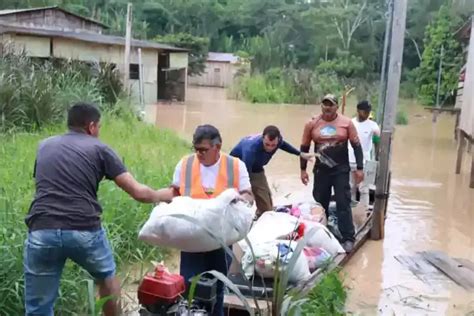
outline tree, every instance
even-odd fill
[[[462,66],[463,60],[462,48],[456,39],[453,34],[459,26],[459,20],[447,6],[443,5],[439,10],[434,22],[427,26],[424,41],[425,49],[422,56],[422,61],[417,71],[417,81],[419,89],[419,97],[421,102],[428,105],[434,105],[436,101],[438,71],[441,58],[443,62],[440,91],[440,98],[441,102],[450,101],[457,86],[459,73]]]
[[[209,42],[208,38],[194,36],[190,34],[186,33],[179,33],[177,34],[171,34],[160,36],[155,37],[155,40],[161,43],[165,43],[176,46],[182,48],[190,49],[189,56],[188,74],[192,76],[201,74],[205,68],[205,62],[208,54]]]

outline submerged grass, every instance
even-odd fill
[[[37,146],[40,141],[48,136],[62,133],[66,129],[61,125],[56,125],[44,129],[37,133],[0,134],[0,263],[0,315],[19,315],[23,314],[23,245],[27,232],[24,219],[34,194],[33,167]],[[131,117],[120,118],[106,115],[103,120],[100,139],[114,148],[123,159],[126,165],[139,181],[156,188],[167,186],[171,180],[173,170],[180,157],[189,150],[189,145],[171,132],[146,125]],[[138,230],[150,213],[152,206],[138,203],[134,201],[111,182],[107,181],[100,185],[99,198],[104,210],[103,222],[113,249],[119,270],[126,271],[127,266],[136,262],[162,259],[164,254],[162,250],[147,245],[137,239]],[[84,315],[90,313],[87,292],[89,276],[81,269],[69,262],[64,270],[61,285],[60,296],[56,304],[56,314],[61,315]]]

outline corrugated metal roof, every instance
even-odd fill
[[[222,62],[235,63],[239,61],[239,57],[231,53],[210,52],[209,52],[208,54],[207,61],[216,62]]]
[[[108,29],[110,27],[98,21],[79,15],[61,8],[60,7],[56,5],[57,6],[50,6],[33,8],[19,9],[12,9],[0,10],[0,16],[29,12],[39,11],[50,10],[58,10],[70,15],[74,16],[80,19],[81,19]]]
[[[11,33],[29,35],[34,35],[46,37],[59,37],[94,43],[125,46],[125,38],[117,36],[107,35],[97,33],[65,31],[39,28],[32,28],[14,25],[4,24],[0,24],[0,34]],[[134,39],[130,42],[132,47],[158,49],[179,52],[186,52],[189,50],[155,42]]]

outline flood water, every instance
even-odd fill
[[[412,106],[409,111],[409,126],[397,126],[393,143],[391,193],[386,221],[384,241],[368,241],[349,262],[344,269],[346,285],[350,288],[347,308],[352,314],[370,315],[474,315],[474,293],[466,291],[442,275],[422,281],[394,258],[399,255],[413,255],[419,251],[440,250],[455,258],[464,258],[474,261],[474,189],[469,189],[468,174],[470,162],[466,158],[461,175],[454,175],[456,144],[453,137],[454,118],[448,115],[439,117],[437,124],[433,125],[430,114],[420,107]],[[210,123],[218,127],[222,134],[224,150],[228,151],[243,136],[261,132],[266,125],[273,124],[280,128],[285,139],[299,148],[304,123],[320,109],[316,106],[251,104],[227,99],[225,89],[192,88],[188,89],[187,100],[184,105],[159,105],[148,110],[148,116],[160,127],[173,129],[185,138],[190,139],[195,127],[200,124]],[[287,199],[311,198],[311,183],[306,187],[299,181],[299,161],[297,157],[279,151],[265,169],[274,193],[275,204]],[[346,114],[351,115],[355,113],[354,108],[348,108]]]

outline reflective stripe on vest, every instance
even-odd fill
[[[234,188],[238,189],[239,173],[239,160],[226,154],[221,154],[221,160],[214,190],[211,194],[207,194],[202,187],[200,169],[200,164],[195,155],[191,155],[183,159],[180,180],[180,195],[185,196],[189,196],[195,198],[211,198],[218,195],[228,188]]]

